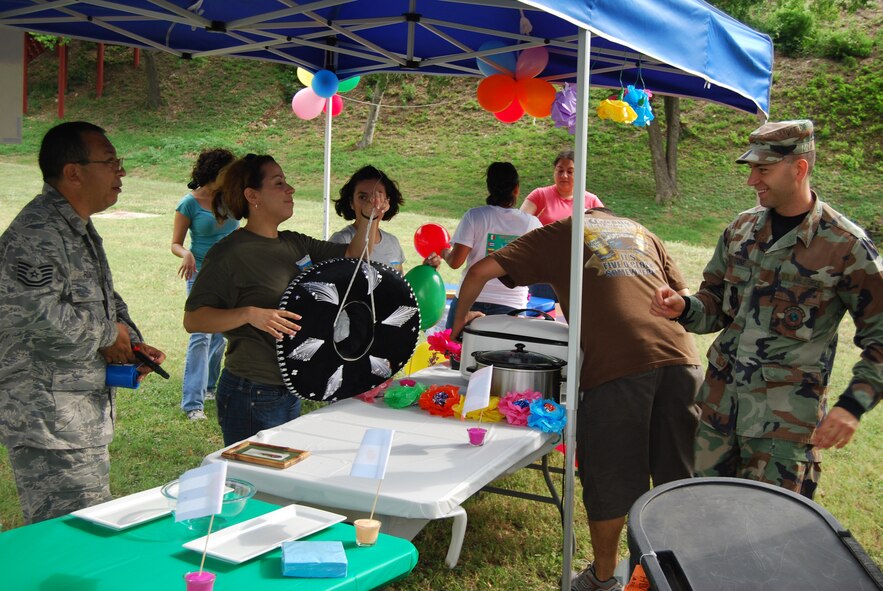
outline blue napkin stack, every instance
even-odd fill
[[[289,541],[282,544],[282,570],[284,576],[311,578],[332,578],[345,577],[347,573],[347,560],[343,546],[340,541]]]

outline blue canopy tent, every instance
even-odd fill
[[[252,0],[245,2],[222,0],[0,0],[0,27],[15,27],[29,31],[165,51],[186,59],[207,56],[222,56],[275,61],[315,71],[325,68],[335,71],[340,79],[378,72],[399,72],[436,75],[483,76],[475,62],[500,53],[543,45],[549,49],[550,61],[539,77],[554,82],[577,82],[578,112],[575,138],[577,186],[585,187],[588,90],[590,85],[619,88],[622,80],[641,80],[655,93],[712,101],[764,117],[768,114],[773,52],[771,40],[700,0],[317,0],[309,3],[290,0]],[[582,265],[581,261],[583,225],[580,200],[574,200],[573,256],[567,398],[567,470],[565,500],[564,573],[570,571],[572,552],[574,422],[576,415]],[[326,209],[330,190],[330,142],[326,142]],[[504,43],[508,47],[479,49],[490,39]],[[326,120],[326,136],[330,134],[330,114]],[[570,587],[563,576],[562,590]]]

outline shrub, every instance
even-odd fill
[[[843,61],[846,57],[860,58],[866,58],[870,56],[875,43],[872,38],[860,31],[854,30],[840,30],[825,33],[820,38],[818,44],[819,53],[825,57]]]
[[[793,2],[782,7],[774,13],[772,25],[773,29],[773,40],[786,55],[792,56],[800,54],[809,46],[815,34],[816,24],[814,15],[800,2]]]

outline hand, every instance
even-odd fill
[[[479,311],[469,310],[466,315],[462,325],[458,325],[458,321],[455,319],[451,332],[451,340],[462,341],[462,330],[475,319],[485,316],[485,314]]]
[[[672,319],[678,318],[683,312],[685,308],[685,303],[684,298],[675,291],[669,285],[665,285],[656,289],[651,302],[650,313],[654,316]]]
[[[441,265],[442,259],[438,254],[433,253],[424,259],[422,264],[430,266],[436,269]]]
[[[190,280],[196,272],[196,264],[195,259],[191,252],[187,251],[183,258],[182,263],[178,271],[178,276],[185,280]]]
[[[253,307],[249,309],[248,319],[248,323],[260,330],[267,332],[277,340],[281,340],[286,335],[293,336],[301,327],[293,322],[295,320],[300,320],[301,316],[295,313],[285,310],[273,309],[266,309]]]
[[[104,358],[107,363],[122,364],[128,363],[134,361],[134,356],[132,352],[128,326],[121,321],[116,323],[118,333],[115,342],[111,345],[107,347],[99,349],[99,352]]]
[[[145,343],[137,343],[141,351],[157,364],[161,364],[165,361],[166,357],[165,353],[158,349]],[[139,382],[144,376],[154,370],[147,365],[142,363],[142,364],[138,366],[138,370],[141,375],[139,377]]]
[[[859,424],[859,419],[851,413],[843,408],[838,407],[834,407],[823,420],[813,435],[811,443],[821,449],[827,449],[833,447],[842,448],[850,442]]]

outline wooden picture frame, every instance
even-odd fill
[[[310,455],[309,451],[301,450],[280,446],[250,441],[245,441],[221,453],[223,458],[257,464],[280,469],[284,469],[301,461]]]

